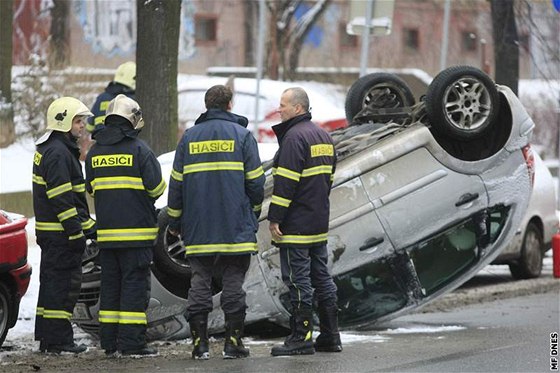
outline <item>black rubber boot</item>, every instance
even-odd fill
[[[205,360],[209,359],[209,345],[207,327],[208,313],[201,313],[193,316],[189,319],[189,323],[191,331],[192,336],[193,344],[192,358],[198,360]]]
[[[231,359],[248,357],[250,353],[248,348],[245,348],[242,341],[244,326],[245,313],[225,315],[225,325],[226,329],[223,356],[224,359]]]
[[[141,348],[128,350],[124,350],[121,352],[122,356],[155,356],[159,353],[158,352],[155,348],[145,345],[147,346],[145,346]],[[107,354],[107,349],[106,352]]]
[[[82,344],[78,345],[75,343],[72,343],[68,344],[61,344],[57,345],[49,344],[46,347],[46,352],[49,353],[59,354],[64,353],[71,353],[76,354],[81,353],[87,351],[87,347],[86,346]]]
[[[295,319],[293,315],[293,313],[290,317],[290,331],[291,329],[290,335],[289,335],[285,338],[284,345],[285,345],[289,344],[292,339],[294,338],[295,324]]]
[[[298,310],[294,310],[292,314],[294,320],[294,324],[292,334],[286,338],[284,345],[272,347],[271,354],[274,356],[299,355],[308,355],[316,353],[313,346],[312,332],[313,330],[313,322],[311,309],[302,309]]]
[[[338,329],[338,307],[336,305],[326,308],[320,306],[318,310],[320,323],[320,334],[316,339],[314,346],[316,351],[321,352],[342,352],[342,347],[339,330]]]

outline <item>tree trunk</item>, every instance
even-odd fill
[[[511,0],[491,0],[491,10],[493,30],[495,65],[496,74],[495,79],[496,83],[508,86],[517,95],[518,91],[519,69],[519,56],[518,37],[514,9],[514,2]]]
[[[66,67],[69,61],[70,48],[69,45],[70,36],[69,17],[70,0],[53,0],[53,6],[51,10],[50,49],[49,58],[49,66],[54,69],[60,69]]]
[[[136,97],[141,107],[146,125],[142,131],[142,135],[157,156],[175,149],[178,139],[178,112],[177,89],[178,59],[178,50],[181,0],[155,0],[149,1],[137,0],[138,31],[137,36],[137,82]]]
[[[244,59],[244,66],[255,66],[256,57],[254,53],[255,49],[254,50],[255,40],[255,35],[258,35],[259,30],[254,26],[258,25],[258,11],[259,3],[252,1],[243,1],[242,4],[244,11],[245,16],[244,25],[244,38],[245,42]]]
[[[0,148],[6,147],[15,141],[15,127],[13,119],[13,111],[11,85],[12,63],[12,53],[13,49],[12,38],[13,10],[13,0],[2,0],[0,3],[0,49],[3,53],[0,53]]]

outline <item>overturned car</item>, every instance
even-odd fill
[[[529,142],[534,125],[518,99],[509,88],[497,85],[480,70],[466,66],[456,66],[443,71],[435,77],[418,104],[406,84],[394,75],[378,73],[361,77],[349,88],[345,106],[349,127],[333,132],[338,160],[331,197],[330,228],[328,239],[329,263],[338,290],[339,322],[341,328],[356,328],[397,317],[425,304],[458,287],[495,259],[512,238],[523,217],[531,194],[533,173],[533,158]],[[151,298],[148,311],[148,339],[184,338],[189,335],[186,311],[186,299],[190,284],[190,269],[185,257],[183,243],[168,233],[166,208],[162,208],[158,217],[160,228],[154,255]],[[281,280],[278,250],[272,246],[266,217],[272,191],[271,162],[263,162],[267,174],[265,197],[258,235],[259,253],[254,256],[244,284],[247,295],[246,333],[263,329],[263,325],[287,327],[289,323],[289,303],[288,290]],[[94,254],[84,259],[82,290],[72,319],[83,329],[94,335],[98,333],[99,287],[100,269]],[[221,277],[217,272],[214,281],[214,310],[209,316],[209,332],[220,333],[224,327],[223,315],[219,307]],[[161,156],[163,170],[172,162],[173,154]]]

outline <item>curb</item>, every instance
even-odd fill
[[[459,288],[453,292],[445,295],[421,308],[418,312],[424,313],[445,311],[471,304],[480,303],[515,297],[556,291],[560,299],[560,278],[545,277],[536,279],[512,281],[505,283],[465,288]]]

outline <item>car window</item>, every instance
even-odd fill
[[[473,215],[470,219],[463,221],[417,245],[410,250],[409,255],[413,263],[424,294],[428,296],[450,283],[470,268],[478,259],[479,248],[496,241],[505,224],[508,210],[503,207],[497,207],[488,212]]]
[[[407,303],[408,296],[400,288],[388,261],[369,262],[360,267],[343,274],[333,277],[334,281],[338,289],[338,303],[341,310],[339,314],[339,324],[342,326],[350,326],[383,316],[396,311],[404,307]]]

